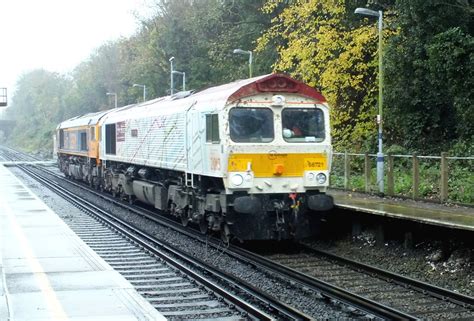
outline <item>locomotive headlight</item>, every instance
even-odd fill
[[[310,187],[323,186],[327,186],[328,182],[328,172],[310,171],[306,171],[304,175],[304,186]]]
[[[326,175],[322,173],[320,173],[316,175],[316,182],[321,185],[325,183],[327,179]]]
[[[240,174],[233,174],[230,179],[231,183],[235,186],[241,186],[244,180],[243,176]]]
[[[252,188],[254,185],[254,177],[253,172],[230,172],[229,174],[228,183],[228,187],[230,188],[241,189],[245,189]]]
[[[272,106],[281,107],[285,105],[285,100],[286,100],[284,96],[280,95],[276,95],[272,97]]]

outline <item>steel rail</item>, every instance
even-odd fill
[[[413,290],[427,294],[442,300],[446,300],[460,306],[469,309],[473,309],[474,298],[443,288],[424,282],[378,268],[344,258],[319,250],[313,249],[306,247],[306,250],[313,251],[339,262],[342,264],[352,265],[356,269],[365,271],[369,274],[377,274],[382,279],[388,279],[399,285],[411,287]],[[193,230],[183,230],[179,224],[164,217],[157,218],[155,213],[141,208],[138,210],[134,207],[118,202],[119,205],[157,222],[157,223],[165,225],[191,237],[196,238],[202,242],[202,234]],[[271,261],[256,254],[237,247],[231,246],[226,253],[235,257],[237,252],[241,254],[247,260],[252,260],[256,257],[263,261]],[[91,191],[99,196],[117,203],[116,199]],[[305,276],[322,283],[323,286],[327,286],[328,284],[313,277]],[[375,312],[367,310],[363,307],[358,307],[370,314]],[[85,188],[80,184],[69,182],[81,188]],[[211,240],[214,246],[218,246],[217,242]],[[59,175],[51,173],[59,178],[64,179]],[[405,318],[414,317],[410,315],[406,315]],[[338,297],[331,298],[338,300]],[[142,213],[147,212],[151,214]],[[305,274],[292,270],[295,272]]]
[[[382,278],[387,278],[400,285],[409,285],[420,292],[427,293],[437,298],[451,302],[457,305],[474,310],[474,297],[472,297],[459,293],[440,287],[418,280],[379,268],[332,254],[328,252],[312,248],[304,244],[300,244],[303,250],[314,253],[321,256],[324,256],[330,259],[358,270],[362,270],[372,274],[376,274]]]
[[[414,316],[375,301],[366,298],[318,279],[284,266],[251,252],[232,245],[227,249],[221,249],[227,254],[241,260],[267,270],[271,270],[276,273],[285,278],[290,278],[304,286],[321,293],[327,297],[354,307],[369,314],[373,314],[383,318],[410,320],[419,320]],[[122,207],[134,212],[149,219],[178,231],[203,243],[201,232],[190,229],[183,230],[181,224],[162,216],[158,217],[151,211],[141,208],[139,210],[135,207],[122,202],[118,202],[116,198],[88,189],[87,190],[105,199],[116,203]],[[86,188],[82,185],[68,180],[68,182],[80,188]],[[211,239],[210,243],[215,247],[219,246],[218,242]],[[57,174],[50,173],[61,179],[65,179]]]
[[[81,209],[91,213],[96,216],[105,221],[111,226],[142,246],[152,253],[162,258],[172,265],[184,272],[244,311],[260,320],[272,320],[271,316],[247,303],[241,299],[218,286],[171,257],[151,246],[150,243],[155,245],[177,257],[187,264],[196,266],[201,269],[210,272],[216,277],[243,291],[247,294],[259,300],[264,305],[270,307],[280,315],[283,319],[306,320],[311,320],[312,318],[300,311],[293,308],[261,291],[255,287],[230,274],[209,265],[203,261],[190,256],[183,251],[173,248],[169,245],[139,230],[128,223],[118,218],[97,206],[83,199],[79,199],[75,194],[59,187],[45,179],[28,169],[22,167],[27,173]],[[129,233],[130,229],[133,233]]]
[[[239,255],[246,259],[253,261],[256,264],[268,269],[271,269],[285,276],[289,276],[295,280],[300,282],[306,286],[321,291],[325,296],[345,303],[367,312],[384,318],[402,320],[419,320],[419,318],[410,314],[364,297],[311,276],[305,274],[263,257],[259,255],[238,247],[232,246],[230,249],[234,252],[233,255]]]
[[[303,244],[300,244],[304,249],[326,257],[344,264],[352,266],[356,269],[367,271],[369,273],[375,273],[381,277],[390,279],[403,286],[408,285],[418,291],[428,293],[433,296],[443,300],[447,300],[455,304],[468,308],[473,309],[474,302],[474,298],[469,296],[440,287],[418,280],[414,279],[392,272],[345,258],[324,251],[311,248]],[[179,231],[191,237],[197,238],[201,241],[202,236],[199,232],[192,230],[182,230],[181,225],[167,218],[160,217],[159,219],[149,211],[145,209],[140,209],[139,215],[145,215],[147,218],[175,229],[179,227]],[[243,255],[248,258],[250,256],[255,257],[256,254],[231,245],[230,249]],[[118,204],[132,211],[138,212],[137,208],[119,202]],[[91,191],[104,198],[112,201],[116,201],[116,199]],[[80,184],[68,181],[81,188],[85,188]],[[60,175],[49,173],[62,179]],[[259,256],[258,257],[264,260],[269,260]],[[148,212],[151,214],[145,214],[141,212]],[[227,254],[232,255],[232,253]]]
[[[382,279],[387,278],[400,285],[408,285],[415,290],[421,292],[428,293],[434,297],[451,302],[466,308],[471,309],[474,302],[474,298],[458,293],[439,287],[417,280],[371,266],[340,257],[330,253],[310,248],[306,249],[344,264],[350,265],[357,269],[366,271],[370,273],[379,275]],[[154,216],[141,214],[142,211],[150,211],[141,209],[139,214],[175,229],[179,226],[179,231],[193,237],[198,238],[201,242],[202,235],[197,236],[199,232],[187,230],[183,231],[180,225],[166,218],[156,218],[156,212]],[[231,250],[239,253],[248,259],[263,262],[267,265],[269,260],[262,257],[258,257],[253,253],[249,254],[244,252],[245,250],[231,246]],[[316,287],[322,287],[323,290],[328,290],[329,297],[332,291],[329,291],[328,284],[323,281],[307,276],[305,276],[313,280]],[[340,300],[337,295],[345,296],[346,291],[340,292],[336,289],[334,300]],[[117,203],[130,210],[137,212],[137,208],[126,205],[122,203]],[[94,192],[102,197],[117,202],[113,198]],[[281,273],[287,273],[283,271],[289,268],[280,265]],[[302,273],[292,270],[301,276],[295,275],[295,279],[301,278]],[[82,185],[71,182],[69,182],[79,187],[84,188]],[[414,316],[406,315],[403,317],[408,319]],[[367,312],[374,313],[374,311],[367,311],[366,308],[361,309]],[[62,179],[60,175],[49,173]],[[364,299],[360,303],[365,306]],[[366,299],[369,305],[371,304],[370,300]],[[167,219],[168,223],[162,221]],[[232,256],[233,253],[226,253]],[[388,317],[394,317],[392,314]]]

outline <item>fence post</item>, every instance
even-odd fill
[[[417,199],[419,196],[419,160],[416,154],[412,154],[412,167],[413,165],[412,172],[412,189],[413,193],[412,195],[413,199]]]
[[[393,196],[394,194],[394,156],[390,154],[388,154],[387,175],[387,193],[389,196]]]
[[[349,183],[350,169],[349,156],[347,152],[348,151],[345,151],[344,158],[344,189],[347,190],[349,189]]]
[[[367,193],[371,192],[370,191],[371,171],[369,154],[367,153],[366,152],[364,156],[364,160],[365,168],[364,166],[365,176],[365,192]]]
[[[442,151],[441,156],[441,169],[440,196],[440,200],[441,202],[445,202],[447,200],[448,196],[448,166],[447,157],[448,153]]]

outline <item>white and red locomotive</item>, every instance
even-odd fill
[[[217,231],[225,237],[234,236],[242,240],[301,238],[316,234],[321,213],[333,207],[332,198],[326,193],[331,165],[332,153],[328,106],[323,96],[316,89],[282,74],[271,74],[214,87],[195,93],[181,93],[115,109],[85,115],[64,121],[57,126],[56,146],[59,165],[65,175],[81,180],[133,202],[139,201],[153,206],[157,209],[179,217],[183,223],[196,222],[204,232]]]

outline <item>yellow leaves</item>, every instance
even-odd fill
[[[258,51],[273,42],[281,44],[277,49],[280,59],[274,64],[275,69],[288,72],[313,86],[321,88],[323,93],[332,107],[332,117],[335,137],[334,142],[338,145],[351,144],[352,141],[363,140],[365,136],[369,136],[375,127],[373,117],[376,113],[374,103],[377,92],[376,78],[378,70],[377,41],[378,37],[376,23],[366,25],[356,28],[346,23],[348,19],[344,0],[317,0],[295,1],[283,7],[283,2],[278,0],[268,0],[266,7],[267,13],[277,9],[281,10],[281,14],[273,20],[273,25],[257,42]]]
[[[262,11],[267,14],[273,12],[278,6],[280,4],[284,2],[284,0],[267,0],[267,1],[262,8]]]

